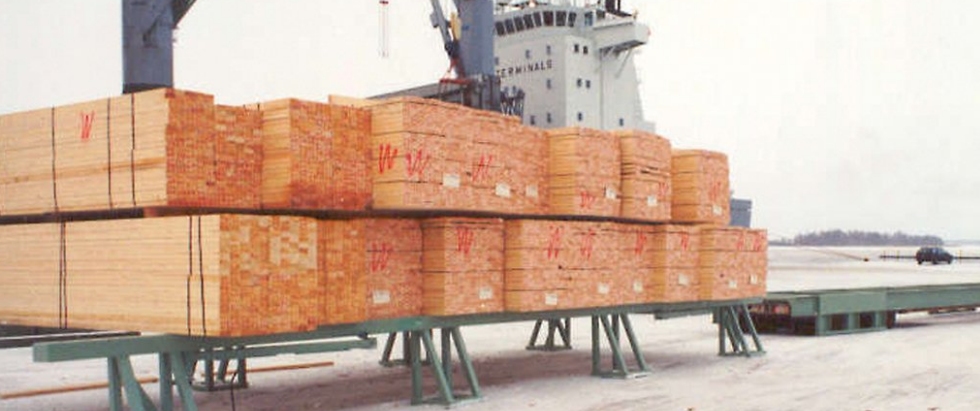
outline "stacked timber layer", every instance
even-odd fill
[[[582,128],[565,128],[548,131],[549,160],[548,177],[550,196],[550,213],[562,215],[582,215],[620,217],[621,200],[621,149],[618,137],[608,132]]]
[[[451,315],[504,312],[504,222],[500,219],[439,218],[422,221],[423,243],[423,315]]]
[[[322,251],[321,270],[326,276],[326,288],[324,292],[326,323],[331,324],[416,316],[422,314],[422,232],[419,220],[407,219],[356,219],[352,220],[325,220],[320,222],[320,242]]]
[[[467,108],[459,105],[415,98],[399,98],[369,104],[372,114],[373,207],[377,209],[403,209],[486,211],[514,214],[540,214],[546,212],[547,188],[544,179],[547,162],[547,142],[542,131],[522,125],[518,118]]]
[[[278,209],[331,209],[354,210],[364,209],[370,203],[371,187],[368,166],[370,155],[369,143],[371,130],[371,117],[369,111],[352,107],[291,99],[285,99],[256,104],[255,108],[261,112],[263,138],[262,207]]]
[[[59,107],[0,116],[0,216],[158,206],[219,207],[257,207],[256,187],[261,175],[260,132],[255,122],[255,114],[232,108],[216,108],[211,95],[176,90],[157,90],[137,94]]]
[[[311,330],[319,323],[316,220],[298,217],[211,215],[25,225],[0,226],[0,312],[4,323],[36,326],[147,331],[206,336],[237,336]]]
[[[670,220],[672,195],[671,180],[671,145],[668,139],[653,134],[640,131],[616,131],[615,135],[620,138],[622,157],[621,179],[622,189],[622,203],[621,216],[634,219],[663,222]]]
[[[721,226],[728,225],[730,221],[730,197],[728,160],[726,154],[702,150],[674,150],[671,169],[673,194],[672,205],[672,218],[673,222],[710,224]]]
[[[761,285],[765,282],[766,257],[765,232],[733,227],[702,227],[701,232],[701,249],[699,259],[699,269],[701,285],[701,299],[710,300],[723,300],[765,296],[765,287]]]
[[[637,271],[624,271],[621,256],[629,252],[626,230],[613,223],[531,220],[511,220],[506,222],[505,269],[505,304],[507,311],[522,312],[617,305],[642,299],[639,295],[643,293],[642,274]]]
[[[676,225],[664,225],[660,226],[643,226],[640,231],[645,235],[644,268],[649,275],[649,283],[648,302],[676,302],[695,301],[700,299],[701,285],[699,270],[700,231],[697,227]]]

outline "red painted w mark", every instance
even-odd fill
[[[493,155],[481,155],[479,163],[475,167],[473,173],[473,180],[478,181],[484,179],[489,178],[490,167],[491,167],[494,158]]]
[[[688,233],[681,233],[680,236],[681,249],[684,251],[689,251],[690,249],[690,234]]]
[[[668,199],[668,184],[663,182],[659,183],[658,184],[658,189],[657,191],[658,199],[665,201]]]
[[[431,158],[431,156],[425,154],[423,149],[418,149],[414,155],[410,152],[406,153],[407,169],[408,176],[410,177],[414,175],[421,177]]]
[[[757,252],[762,251],[764,244],[766,240],[765,236],[758,232],[755,236],[753,251]]]
[[[558,258],[561,246],[562,234],[562,227],[551,227],[551,230],[549,238],[549,242],[547,250],[547,255],[549,260]]]
[[[739,232],[739,236],[737,242],[736,250],[741,251],[745,250],[746,237],[745,239],[746,234],[744,231],[740,231],[742,232]]]
[[[646,234],[640,231],[636,231],[636,239],[634,247],[634,253],[637,255],[641,255],[645,249],[645,245],[647,241],[647,237]]]
[[[387,268],[389,261],[394,250],[392,245],[388,243],[372,243],[369,252],[371,254],[370,263],[370,268],[372,272],[375,272],[383,270]]]
[[[596,202],[596,197],[585,190],[580,191],[580,208],[584,210],[590,210]]]
[[[80,137],[82,141],[88,141],[90,138],[95,116],[95,112],[94,111],[87,113],[80,113],[81,121],[81,128]]]
[[[713,182],[709,190],[709,200],[714,203],[720,201],[724,199],[723,184],[722,182]]]
[[[580,246],[580,252],[582,256],[586,257],[587,260],[590,260],[593,253],[596,234],[594,229],[590,228],[588,232],[584,234],[582,238],[582,242]]]
[[[384,174],[384,172],[393,168],[394,166],[394,162],[398,154],[398,148],[392,148],[391,144],[381,144],[379,147],[379,155],[378,159],[379,173]]]
[[[461,252],[464,256],[468,256],[470,252],[475,241],[475,233],[472,228],[466,227],[457,227],[457,251]]]

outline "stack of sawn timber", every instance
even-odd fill
[[[59,107],[0,116],[0,215],[16,215],[160,206],[249,208],[258,206],[256,190],[261,177],[260,135],[255,114],[242,109],[215,106],[212,95],[173,90],[157,90],[137,94]]]
[[[701,231],[699,265],[701,288],[701,298],[707,300],[723,300],[739,298],[746,296],[759,296],[764,294],[765,288],[759,286],[765,282],[766,262],[765,254],[767,247],[762,239],[766,238],[766,232],[762,230],[752,230],[734,227],[704,227]]]
[[[251,105],[261,113],[263,134],[262,207],[274,209],[325,209],[362,210],[369,204],[371,191],[367,162],[370,155],[368,144],[371,128],[371,115],[367,110],[338,105],[292,99],[284,99]]]
[[[726,154],[703,150],[674,150],[672,160],[672,221],[684,223],[698,223],[719,226],[727,226],[730,222],[730,193],[728,160]]]
[[[620,138],[622,154],[622,213],[622,217],[644,220],[665,222],[671,220],[671,203],[672,199],[671,178],[671,145],[669,140],[657,135],[640,131],[616,131],[615,135]]]
[[[732,251],[710,237],[705,256],[699,258],[700,231],[727,224],[727,161],[722,153],[676,151],[672,160],[669,140],[641,132],[605,132],[576,128],[546,132],[521,125],[517,119],[427,100],[407,98],[371,103],[359,108],[296,100],[279,100],[241,108],[214,105],[212,96],[190,92],[162,90],[59,108],[0,116],[0,215],[163,206],[287,211],[291,209],[362,209],[425,210],[446,216],[448,211],[489,211],[508,216],[508,220],[447,217],[423,219],[397,218],[316,219],[281,215],[214,215],[1,227],[0,323],[122,329],[201,335],[247,335],[310,330],[316,326],[411,316],[533,311],[643,303],[755,297],[765,292],[765,233],[731,229],[743,238]],[[518,216],[549,213],[553,214],[680,222],[688,225],[632,224],[590,221],[524,220]],[[734,287],[706,273],[722,272],[740,282]],[[24,158],[39,155],[41,167]]]
[[[547,193],[544,178],[547,166],[547,141],[542,131],[522,124],[518,118],[464,107],[459,105],[417,98],[406,97],[363,104],[372,112],[372,141],[373,205],[375,209],[420,210],[486,211],[510,214],[544,214],[547,210]]]

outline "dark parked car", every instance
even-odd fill
[[[916,253],[915,258],[918,264],[922,264],[924,262],[930,262],[933,264],[937,264],[941,262],[945,262],[951,264],[953,260],[953,255],[940,247],[921,247]]]

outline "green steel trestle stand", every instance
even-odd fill
[[[717,308],[714,313],[715,319],[718,325],[719,341],[719,356],[738,356],[751,357],[765,354],[762,344],[746,304]],[[749,344],[747,337],[751,338],[754,349]]]
[[[236,389],[244,389],[248,387],[246,359],[241,356],[235,357],[236,365],[236,369],[230,376],[228,371],[232,358],[227,358],[215,359],[214,354],[215,350],[211,349],[201,350],[200,357],[200,361],[196,362],[191,371],[192,373],[191,378],[192,386],[195,390],[211,392],[223,390]],[[192,377],[198,363],[203,364],[203,380],[198,382]],[[245,347],[225,347],[222,351],[229,352],[240,352]]]
[[[566,318],[560,319],[537,320],[534,327],[528,344],[526,350],[549,351],[553,351],[568,350],[572,349],[571,342],[571,323],[570,318]],[[547,321],[548,325],[547,336],[542,344],[538,346],[537,341],[544,321]],[[561,339],[561,345],[556,345],[556,333]]]
[[[410,331],[404,331],[400,333],[402,336],[402,359],[392,359],[392,357],[399,333],[395,332],[389,332],[379,364],[385,367],[407,366],[411,365],[412,354],[409,345]],[[422,362],[423,365],[429,365],[430,361],[427,353]]]
[[[159,353],[159,365],[160,411],[173,411],[174,407],[173,388],[177,387],[182,411],[197,411],[197,407],[194,401],[191,383],[193,356],[188,353]],[[135,376],[129,356],[116,356],[108,358],[109,404],[111,411],[124,411],[123,393],[130,409],[134,411],[154,411],[158,410]]]
[[[482,395],[472,362],[458,326],[441,328],[441,353],[436,351],[436,347],[432,336],[432,330],[418,330],[408,332],[408,341],[412,386],[412,404],[440,404],[448,407],[464,401],[472,401],[480,399]],[[436,380],[438,392],[435,396],[426,398],[423,389],[423,371],[424,365],[421,358],[423,348],[428,358],[432,373]],[[452,352],[454,348],[458,356],[459,363],[469,386],[468,393],[458,393],[454,391],[453,382],[453,357]]]
[[[623,379],[644,377],[649,375],[650,370],[643,356],[627,313],[618,313],[618,314],[591,316],[592,332],[592,375],[607,378],[623,378]],[[612,368],[608,370],[602,370],[600,327],[606,337],[612,356]],[[621,346],[620,331],[625,331],[628,341],[636,362],[636,370],[631,370],[626,361]]]

